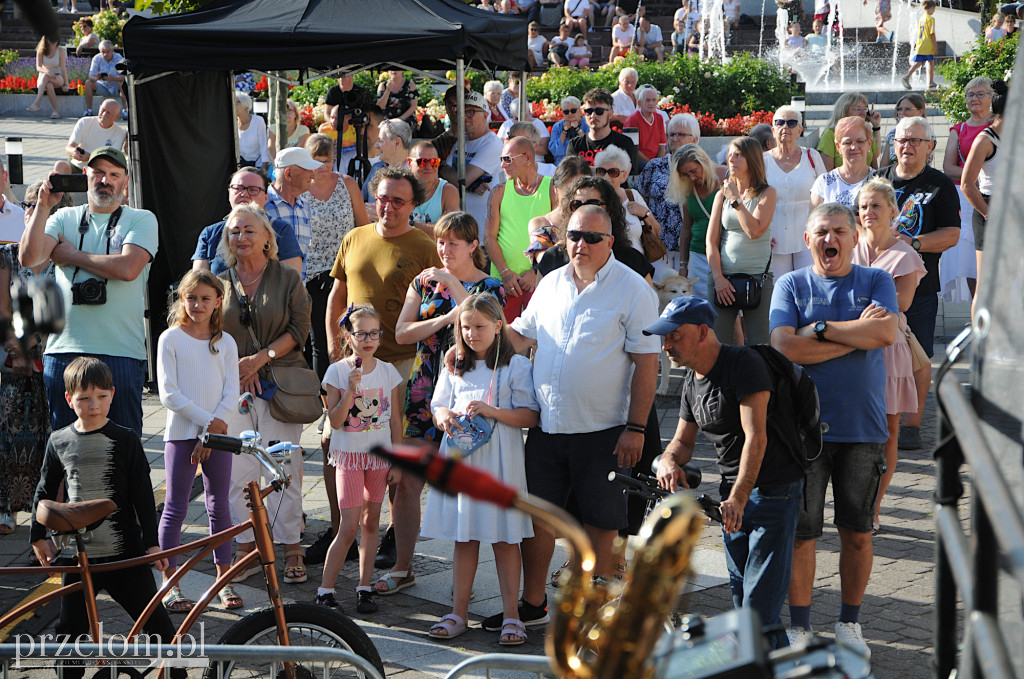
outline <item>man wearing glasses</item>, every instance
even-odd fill
[[[243,204],[253,203],[261,208],[265,207],[267,200],[267,182],[265,177],[256,167],[244,167],[233,174],[229,182],[228,191],[228,200],[232,209]],[[192,257],[193,269],[202,269],[211,270],[216,276],[229,269],[217,253],[221,240],[225,222],[221,220],[204,228],[200,234],[195,252]],[[271,225],[276,235],[280,261],[301,273],[303,258],[294,230],[286,221],[279,219],[271,219]]]
[[[567,225],[566,242],[570,263],[544,277],[538,285],[534,301],[511,326],[509,335],[518,352],[535,342],[537,347],[533,373],[536,396],[541,407],[540,426],[530,430],[526,445],[527,486],[531,493],[563,507],[571,491],[577,497],[584,526],[596,549],[595,575],[610,579],[617,572],[612,546],[619,530],[627,526],[627,502],[622,489],[606,481],[610,471],[629,474],[628,468],[639,462],[644,442],[644,431],[656,388],[660,341],[641,332],[658,318],[657,297],[646,281],[612,256],[611,221],[604,209],[597,205],[582,205],[574,212]],[[526,627],[543,625],[549,620],[545,588],[554,546],[554,534],[544,524],[534,523],[534,537],[522,541],[524,589],[519,608],[520,618]],[[501,629],[501,613],[482,622],[485,630]]]
[[[945,174],[927,164],[936,144],[930,124],[922,117],[905,117],[898,122],[895,135],[896,164],[888,166],[877,173],[892,182],[901,211],[898,221],[900,230],[899,237],[920,253],[926,268],[926,275],[919,283],[912,304],[906,312],[907,323],[930,358],[933,354],[933,341],[940,286],[939,269],[940,254],[958,243],[960,231],[959,200],[955,185]],[[930,368],[915,374],[919,403],[917,413],[904,413],[899,435],[899,448],[910,449],[921,448],[920,426],[931,377]]]
[[[582,111],[590,128],[586,135],[578,136],[569,143],[567,155],[579,155],[592,165],[597,153],[612,145],[624,150],[629,154],[632,168],[637,168],[637,150],[632,140],[622,134],[611,129],[613,102],[612,94],[603,88],[593,88],[584,95]]]

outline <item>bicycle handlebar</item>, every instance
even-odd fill
[[[206,433],[200,438],[205,447],[228,451],[237,454],[251,454],[260,462],[263,467],[275,477],[271,483],[276,490],[282,490],[288,482],[288,475],[282,466],[263,447],[244,439],[230,436]]]
[[[206,433],[202,437],[202,442],[205,447],[230,452],[236,454],[241,454],[243,446],[243,441],[238,438],[225,435],[221,435]]]

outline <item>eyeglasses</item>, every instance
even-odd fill
[[[989,92],[969,92],[965,94],[965,99],[981,99],[986,97],[991,96]]]
[[[382,207],[389,205],[396,210],[400,210],[412,201],[407,199],[384,196],[377,195],[376,198],[378,204]]]
[[[469,118],[473,117],[476,113],[485,113],[482,110],[473,108],[475,109],[466,109],[464,112],[464,117]]]
[[[583,108],[583,113],[588,116],[593,115],[602,115],[609,111],[609,109],[605,107],[594,107],[592,108]]]
[[[776,127],[785,127],[794,128],[800,124],[798,120],[794,119],[774,119],[773,122]]]
[[[577,244],[582,239],[586,244],[593,245],[600,243],[605,237],[611,237],[612,234],[600,232],[581,231],[575,230],[569,230],[566,235],[569,240]]]
[[[21,201],[20,204],[23,210],[27,211],[36,207],[37,203],[29,202],[25,201]]]
[[[358,331],[349,333],[352,337],[358,341],[377,340],[382,339],[383,331],[379,329],[378,330],[368,331]]]
[[[930,139],[918,138],[895,138],[894,140],[896,144],[906,145],[915,148],[919,146],[922,142],[926,142],[931,141]]]
[[[580,110],[577,106],[577,108],[565,109],[563,109],[563,115],[570,115],[575,114]]]
[[[239,298],[240,314],[240,322],[245,327],[249,327],[252,323],[252,313],[249,298],[246,294]]]
[[[578,199],[574,199],[569,202],[570,212],[574,212],[584,205],[595,205],[604,207],[607,204],[599,199],[590,199],[586,201],[582,201]]]
[[[672,133],[668,133],[668,138],[674,138],[695,137],[691,133],[685,132],[674,132]]]
[[[615,168],[605,168],[597,167],[593,169],[595,173],[600,176],[607,176],[613,179],[617,179],[622,173],[621,169]]]
[[[246,193],[251,197],[255,197],[265,190],[264,188],[257,186],[232,185],[228,188],[236,194]]]
[[[508,164],[512,163],[513,160],[519,157],[529,155],[525,153],[518,153],[520,154],[500,156],[499,160],[501,163]]]
[[[425,167],[438,168],[441,163],[441,158],[409,158],[410,163],[422,168]]]

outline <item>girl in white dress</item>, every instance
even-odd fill
[[[525,490],[526,482],[522,429],[536,426],[539,421],[539,408],[534,395],[531,364],[527,358],[516,354],[505,336],[503,312],[497,299],[488,292],[470,296],[459,305],[456,324],[456,352],[455,375],[442,369],[431,405],[435,425],[446,433],[440,449],[445,456],[464,455],[451,442],[450,436],[463,430],[465,422],[460,416],[470,419],[481,416],[493,427],[490,438],[470,454],[469,463],[491,474],[506,484]],[[429,629],[430,637],[449,640],[465,631],[468,608],[481,542],[492,544],[503,606],[503,619],[499,644],[520,645],[527,639],[525,629],[517,614],[521,568],[520,541],[533,535],[532,523],[524,513],[469,499],[461,494],[454,498],[431,489],[427,502],[421,534],[427,537],[454,540],[453,579],[453,611]]]

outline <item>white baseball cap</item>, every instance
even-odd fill
[[[464,104],[466,107],[473,106],[485,111],[489,111],[489,105],[483,94],[471,91],[465,94]]]
[[[304,148],[298,147],[284,149],[277,153],[274,164],[275,168],[285,168],[291,166],[298,166],[307,170],[315,170],[321,167],[322,163],[313,159],[309,151]]]

